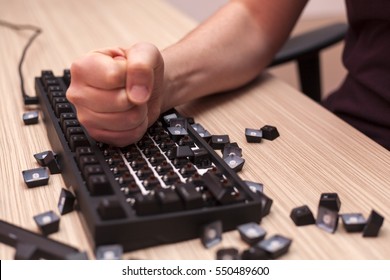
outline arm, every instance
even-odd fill
[[[254,78],[268,65],[274,55],[287,39],[307,0],[232,0],[213,16],[177,43],[166,49],[162,53],[165,63],[165,94],[170,95],[170,98],[165,98],[163,109],[167,109],[187,102],[193,99],[206,95],[232,89],[241,86]]]
[[[238,87],[248,82],[261,72],[269,63],[276,52],[287,38],[294,24],[298,18],[307,0],[232,0],[214,15],[178,42],[160,53],[152,44],[137,44],[128,49],[115,48],[91,52],[73,63],[71,67],[72,80],[66,97],[75,105],[80,123],[86,128],[91,136],[100,141],[120,146],[127,145],[140,139],[147,129],[158,117],[161,112],[194,99],[207,95]]]

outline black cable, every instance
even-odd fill
[[[18,69],[20,80],[21,91],[25,105],[38,104],[38,98],[34,96],[31,96],[27,95],[25,89],[24,84],[24,80],[22,70],[22,66],[28,49],[32,43],[36,38],[42,31],[39,27],[32,25],[20,25],[11,23],[6,21],[0,20],[0,25],[4,26],[17,31],[24,30],[30,30],[34,31],[33,35],[30,37],[24,48],[19,62]]]

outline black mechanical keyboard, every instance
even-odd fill
[[[85,224],[95,247],[103,245],[120,244],[125,252],[156,245],[176,242],[199,237],[203,226],[216,221],[221,221],[224,231],[234,230],[240,224],[261,221],[264,202],[261,197],[249,188],[215,151],[208,142],[210,135],[201,125],[196,123],[190,118],[184,118],[173,110],[161,115],[160,119],[150,127],[142,139],[136,143],[123,148],[116,148],[93,140],[79,123],[73,106],[66,100],[66,92],[71,79],[69,70],[64,70],[63,76],[55,76],[52,71],[42,71],[41,76],[35,78],[35,89],[39,100],[52,149],[56,155],[66,187],[74,192]]]

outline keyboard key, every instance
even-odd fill
[[[87,183],[88,191],[89,189],[91,195],[108,195],[113,193],[112,187],[107,178],[106,175],[102,174],[103,175],[92,175],[87,179]]]
[[[380,229],[382,226],[384,221],[384,217],[377,212],[373,210],[372,210],[368,219],[366,225],[363,230],[363,237],[374,237],[378,236]]]
[[[28,187],[29,188],[30,188],[47,185],[49,180],[49,169],[46,167],[38,167],[40,168],[36,168],[22,171],[22,173],[24,181]]]
[[[266,125],[261,128],[262,134],[262,138],[267,140],[271,140],[272,141],[279,137],[280,135],[276,127],[275,126],[267,125]]]
[[[290,214],[291,219],[293,220],[296,226],[302,226],[306,225],[315,224],[315,220],[313,214],[310,209],[307,205],[302,205],[304,206],[297,207],[293,209],[292,210]]]
[[[176,190],[180,197],[184,203],[185,210],[186,209],[193,209],[200,208],[204,206],[204,202],[201,193],[200,193],[196,190],[196,186],[193,183],[189,182],[190,183],[185,183],[177,185]]]
[[[34,219],[39,228],[44,235],[48,235],[57,232],[59,229],[59,224],[60,220],[59,216],[52,211],[48,211],[34,216]]]
[[[98,211],[99,215],[102,220],[107,220],[122,219],[126,217],[126,213],[119,201],[112,199],[103,198],[100,202],[98,207]]]
[[[25,125],[28,125],[37,124],[39,119],[39,112],[37,111],[30,111],[23,114],[23,121]]]
[[[172,189],[160,189],[155,192],[155,194],[157,198],[160,203],[162,211],[165,212],[171,212],[178,211],[183,209],[183,204],[178,194]]]
[[[58,209],[61,215],[64,215],[73,211],[74,210],[75,196],[69,191],[62,188],[59,199],[58,204]]]

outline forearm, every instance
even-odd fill
[[[165,75],[164,88],[165,102],[163,106],[163,110],[182,104],[199,97],[235,88],[249,82],[267,66],[275,53],[287,37],[304,4],[305,0],[300,0],[302,5],[294,11],[288,11],[285,22],[278,23],[278,14],[272,12],[272,8],[280,7],[282,3],[263,9],[267,13],[274,13],[271,17],[269,14],[261,15],[261,0],[254,1],[238,1],[232,1],[192,32],[180,41],[166,49],[162,53],[165,63]],[[255,15],[250,6],[251,2],[259,9]],[[278,2],[287,2],[282,0]]]

